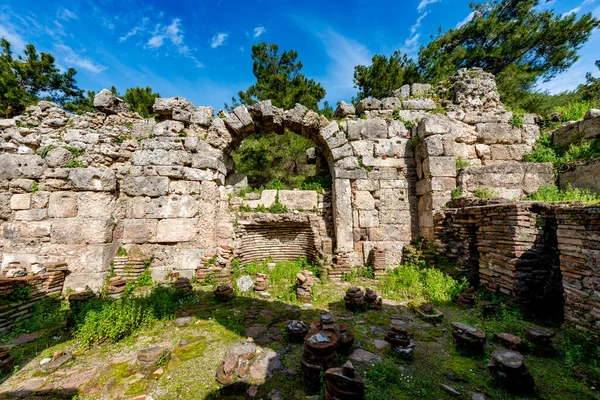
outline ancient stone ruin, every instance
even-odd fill
[[[470,281],[534,307],[541,302],[581,329],[597,335],[600,321],[598,291],[597,253],[599,213],[597,207],[571,207],[513,201],[556,181],[550,164],[523,163],[523,155],[532,150],[541,132],[534,115],[525,115],[521,124],[512,123],[514,115],[501,105],[493,76],[479,69],[461,70],[441,87],[417,84],[403,86],[387,99],[365,99],[355,106],[340,102],[333,122],[299,104],[285,111],[266,101],[215,114],[212,107],[198,107],[183,98],[158,98],[153,106],[158,119],[143,119],[105,90],[94,100],[98,112],[74,115],[46,100],[27,108],[23,115],[0,121],[0,218],[3,234],[1,263],[3,272],[15,267],[29,271],[34,266],[54,261],[69,264],[62,289],[89,287],[97,292],[103,285],[119,248],[134,249],[152,260],[149,270],[156,281],[175,271],[185,278],[218,277],[218,282],[231,283],[231,263],[234,258],[244,263],[256,260],[294,260],[300,257],[321,261],[323,268],[333,280],[357,266],[374,265],[376,277],[401,262],[404,246],[419,236],[436,241],[443,255],[457,262]],[[244,177],[236,173],[231,154],[253,132],[282,133],[285,129],[313,140],[315,148],[309,156],[332,178],[333,186],[324,192],[292,190],[268,191],[244,198],[235,195],[244,187]],[[584,121],[566,125],[554,133],[557,143],[567,144],[576,138],[592,139],[600,133],[600,115],[591,112]],[[593,188],[597,181],[589,181],[598,164],[574,165],[559,177],[561,183]],[[449,200],[458,188],[466,196],[484,188],[496,194],[497,201]],[[142,271],[138,260],[130,260],[120,276],[126,281]],[[277,214],[255,212],[279,204],[289,212]],[[309,302],[309,290],[299,285],[299,298]],[[125,261],[116,258],[115,269]],[[115,281],[116,292],[122,283]]]

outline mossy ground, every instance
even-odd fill
[[[450,321],[463,321],[490,329],[519,329],[528,322],[502,314],[496,319],[482,319],[478,308],[468,309],[449,303],[435,305],[444,312],[444,321],[437,325],[422,322],[404,303],[387,301],[382,310],[350,312],[344,308],[343,297],[346,288],[356,284],[377,287],[376,281],[360,279],[351,283],[330,282],[314,286],[317,297],[311,306],[305,306],[295,301],[286,302],[254,293],[239,294],[229,303],[221,303],[213,299],[210,287],[195,287],[195,295],[199,298],[193,305],[180,310],[179,315],[193,316],[189,326],[179,327],[169,321],[160,321],[114,344],[104,344],[88,349],[82,347],[63,325],[41,332],[38,339],[20,346],[13,351],[17,359],[15,370],[4,377],[0,388],[1,398],[9,398],[34,380],[43,380],[43,385],[33,394],[48,393],[44,398],[113,399],[132,398],[143,393],[157,399],[248,399],[246,384],[222,389],[215,380],[215,372],[222,360],[228,346],[246,338],[246,328],[258,325],[283,331],[291,315],[310,322],[327,312],[353,329],[356,338],[354,346],[374,353],[378,360],[372,364],[354,363],[366,383],[367,399],[436,399],[453,398],[438,386],[446,383],[462,393],[465,398],[470,398],[469,393],[481,393],[492,399],[518,399],[494,384],[487,372],[487,356],[472,357],[457,352],[452,342]],[[560,399],[600,399],[599,392],[592,390],[589,384],[577,379],[565,362],[565,355],[559,350],[556,356],[548,357],[526,354],[526,363],[535,379],[536,393],[525,398]],[[305,399],[307,395],[322,395],[305,391],[298,363],[302,355],[302,345],[289,343],[284,339],[274,341],[263,346],[279,352],[284,369],[275,371],[264,384],[257,387],[257,399],[267,399],[273,390],[282,391],[284,399]],[[393,319],[399,319],[411,324],[417,346],[414,360],[410,362],[397,359],[389,349],[378,350],[374,340],[383,338],[383,332]],[[142,368],[136,365],[135,358],[138,350],[154,345],[169,347],[171,355],[160,376],[153,375],[155,368]],[[39,361],[64,348],[73,351],[75,358],[56,372],[46,375],[38,371]],[[500,346],[492,340],[492,332],[488,332],[487,355]]]

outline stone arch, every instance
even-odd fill
[[[244,139],[257,132],[265,132],[282,133],[285,129],[310,139],[327,161],[332,179],[333,214],[335,247],[335,253],[351,252],[354,248],[352,226],[352,211],[350,181],[346,179],[336,179],[336,166],[348,157],[348,162],[357,161],[353,157],[353,151],[343,131],[337,121],[331,121],[302,105],[296,104],[294,108],[286,111],[272,105],[271,101],[267,100],[248,107],[242,105],[233,109],[231,113],[219,111],[218,116],[211,124],[206,141],[213,146],[223,151],[228,172],[234,168],[229,155],[241,144]]]

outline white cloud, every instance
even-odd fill
[[[443,0],[421,0],[421,2],[419,4],[417,9],[420,14],[429,4],[431,4],[440,2]]]
[[[475,12],[471,12],[461,21],[457,24],[455,28],[457,29],[461,27],[466,24],[472,20],[475,14]]]
[[[423,20],[430,12],[425,12],[419,16],[415,23],[411,26],[410,33],[409,37],[405,41],[403,51],[408,54],[416,52],[417,48],[418,41],[420,37],[418,30],[421,26]]]
[[[596,3],[594,2],[597,0],[585,0],[578,6],[562,14],[563,17],[568,16],[566,15],[574,14],[578,13],[581,9],[590,4]]]
[[[213,37],[210,42],[211,46],[211,48],[216,48],[222,45],[224,45],[225,40],[227,39],[228,35],[227,33],[218,33],[217,35],[213,36]]]
[[[105,71],[107,67],[96,63],[92,60],[75,52],[72,48],[66,45],[62,44],[58,44],[54,47],[61,56],[61,60],[67,65],[79,68],[95,74]]]
[[[260,36],[266,32],[266,28],[265,28],[262,26],[256,26],[258,27],[254,28],[254,32],[253,37],[256,38],[260,37]]]
[[[146,48],[155,49],[159,49],[168,41],[176,48],[177,52],[187,58],[192,60],[198,68],[205,67],[195,56],[191,55],[191,51],[188,45],[185,44],[184,39],[184,33],[182,29],[180,19],[176,18],[172,20],[171,25],[164,26],[161,24],[157,24],[155,29],[145,46]]]
[[[68,9],[64,8],[63,8],[57,11],[57,18],[58,18],[65,21],[70,20],[70,19],[75,20],[79,19],[78,15]]]
[[[24,39],[20,36],[12,26],[4,23],[5,22],[1,20],[3,23],[0,24],[0,38],[4,38],[11,43],[13,51],[20,52],[25,48],[25,43]]]
[[[136,35],[141,32],[145,31],[146,30],[146,26],[149,20],[148,18],[143,18],[140,23],[124,35],[119,38],[119,42],[124,42],[129,38]]]

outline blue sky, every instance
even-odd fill
[[[428,42],[441,25],[444,29],[455,27],[469,18],[469,0],[448,0],[370,1],[364,0],[306,1],[256,0],[239,1],[225,0],[198,1],[184,0],[171,1],[137,0],[9,0],[0,5],[0,35],[12,42],[15,53],[20,53],[26,43],[33,43],[38,50],[52,53],[61,68],[73,67],[78,70],[78,83],[81,88],[97,90],[114,85],[121,91],[134,86],[150,86],[164,97],[179,96],[187,98],[197,105],[211,105],[218,109],[241,89],[245,89],[254,82],[250,48],[257,42],[277,43],[281,49],[295,49],[304,65],[303,72],[309,77],[321,82],[327,91],[326,99],[333,104],[340,100],[348,100],[356,92],[352,80],[353,67],[358,64],[368,64],[373,54],[390,55],[396,48],[416,57],[419,46]],[[581,58],[569,71],[539,86],[554,93],[572,88],[585,80],[585,72],[592,71],[598,76],[594,61],[600,57],[600,32],[595,32],[580,52]],[[593,13],[600,17],[600,0],[557,0],[545,2],[540,7],[552,8],[558,13]]]

